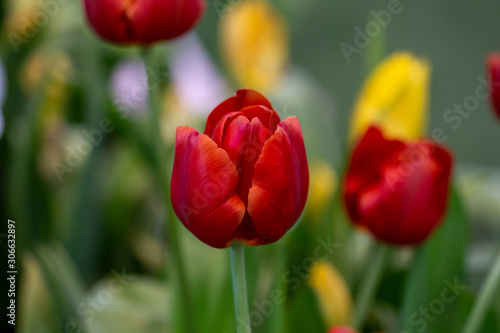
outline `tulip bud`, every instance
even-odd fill
[[[329,327],[347,324],[351,321],[352,311],[352,298],[348,287],[343,278],[333,265],[324,261],[315,263],[310,272],[309,279],[309,284],[314,291],[317,297],[325,324]]]
[[[99,36],[111,42],[122,44],[138,44],[147,45],[158,41],[171,39],[179,36],[191,29],[201,16],[205,9],[205,0],[158,0],[140,1],[118,0],[84,0],[85,6],[88,21]]]
[[[386,139],[378,128],[370,127],[353,151],[344,184],[344,199],[347,210],[353,223],[369,230],[378,240],[401,245],[410,245],[417,244],[425,240],[438,225],[446,209],[449,193],[452,158],[448,151],[430,141],[423,140],[407,142]]]
[[[171,187],[172,206],[181,221],[198,239],[215,248],[224,248],[230,246],[233,241],[239,241],[249,245],[261,245],[277,241],[293,226],[300,216],[305,205],[309,182],[307,159],[299,121],[296,117],[290,117],[282,121],[265,97],[253,90],[239,90],[234,97],[229,98],[214,109],[208,117],[204,135],[189,127],[178,127],[176,135],[176,147]]]
[[[493,53],[489,55],[487,60],[489,73],[490,83],[490,89],[491,99],[493,107],[496,113],[500,118],[500,53]]]
[[[308,206],[307,210],[315,217],[319,216],[324,210],[329,203],[335,192],[338,182],[336,173],[326,161],[316,161],[312,163],[310,173],[310,180],[309,195],[307,205]]]
[[[427,62],[417,58],[406,52],[392,54],[378,65],[366,81],[359,95],[353,111],[350,133],[350,142],[354,141],[364,134],[367,129],[372,125],[379,127],[385,135],[391,138],[404,139],[421,137],[425,130],[427,118],[429,79],[430,68]]]
[[[284,19],[267,1],[255,0],[245,0],[241,4],[227,12],[221,22],[221,45],[225,59],[231,72],[240,85],[258,90],[269,91],[277,86],[283,78],[289,59],[289,50],[288,29]]]

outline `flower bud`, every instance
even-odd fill
[[[296,117],[290,117],[282,121],[265,97],[253,90],[239,90],[234,97],[229,98],[214,109],[208,117],[204,135],[189,127],[178,127],[176,137],[176,148],[171,187],[172,204],[177,215],[187,229],[203,242],[215,248],[224,248],[230,246],[233,241],[239,241],[249,245],[261,245],[277,241],[293,226],[302,213],[307,197],[309,177],[305,147],[299,122]]]
[[[344,183],[344,199],[350,218],[355,225],[367,229],[379,240],[400,245],[415,245],[425,240],[440,223],[446,209],[449,195],[452,161],[450,153],[444,148],[429,140],[403,141],[387,139],[378,128],[370,127],[353,151]]]
[[[122,44],[136,44],[147,45],[158,41],[171,39],[183,34],[191,29],[201,16],[205,9],[205,0],[156,0],[140,1],[118,0],[85,0],[84,3],[88,21],[96,32],[103,38],[111,42]]]

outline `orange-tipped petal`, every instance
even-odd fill
[[[280,123],[275,133],[265,144],[261,154],[256,164],[252,186],[249,191],[247,210],[255,225],[257,232],[259,245],[276,241],[286,233],[300,217],[306,201],[309,183],[309,176],[305,148],[299,122],[296,117],[290,117]]]
[[[204,134],[200,134],[190,127],[178,127],[176,135],[176,150],[171,187],[172,204],[177,215],[182,222],[195,236],[208,245],[218,248],[224,248],[230,245],[232,235],[241,222],[245,214],[245,205],[236,193],[238,182],[238,174],[236,168],[225,151],[217,147],[216,143]]]

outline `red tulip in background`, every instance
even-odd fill
[[[172,204],[177,215],[184,225],[199,239],[212,247],[221,248],[229,247],[232,241],[240,241],[249,245],[260,245],[277,241],[293,226],[300,216],[306,202],[309,180],[307,160],[300,124],[296,117],[290,117],[281,122],[279,117],[265,97],[253,90],[238,90],[236,94],[216,107],[208,117],[204,134],[200,134],[190,127],[178,127],[176,137],[176,148],[171,188]]]
[[[328,333],[358,333],[358,332],[351,328],[346,326],[341,326],[343,327],[335,327],[329,330]]]
[[[497,115],[500,117],[500,53],[493,53],[488,56],[487,62],[490,79],[490,90],[492,103]]]
[[[449,152],[429,141],[404,142],[396,140],[387,140],[378,128],[371,127],[360,141],[353,152],[344,185],[344,198],[347,209],[352,221],[358,226],[366,228],[378,239],[391,243],[403,245],[410,245],[419,243],[426,239],[439,223],[446,208],[450,184],[450,177],[452,166],[452,158]]]
[[[338,326],[340,327],[335,327],[329,330],[328,333],[358,333],[357,331],[349,327],[345,326]]]
[[[205,0],[137,0],[133,1],[127,0],[84,0],[88,20],[96,32],[103,38],[109,41],[122,44],[138,44],[147,45],[158,41],[172,39],[190,30],[201,16],[205,8]]]

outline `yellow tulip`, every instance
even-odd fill
[[[353,117],[351,122],[350,137],[351,142],[363,135],[370,125],[378,125],[387,137],[397,139],[411,139],[421,137],[425,132],[427,120],[428,98],[430,67],[427,61],[418,58],[407,52],[397,52],[382,61],[375,69],[365,83],[357,99],[353,112]]]
[[[321,261],[315,263],[310,271],[309,280],[309,284],[314,291],[317,297],[323,318],[327,327],[343,325],[348,325],[351,321],[353,305],[351,293],[346,283],[340,274],[333,265],[327,262]]]
[[[26,39],[31,36],[30,31],[35,34],[34,25],[36,27],[33,18],[36,12],[41,10],[37,1],[35,0],[11,0],[6,2],[6,11],[5,26],[4,26],[6,34],[8,34],[9,40],[12,38],[13,34],[19,36],[18,38],[22,38]]]
[[[320,160],[315,160],[310,165],[310,174],[309,193],[307,205],[309,212],[316,217],[321,214],[329,203],[335,192],[338,182],[337,175],[331,166],[326,161]]]
[[[223,56],[231,73],[242,87],[254,89],[266,93],[277,87],[282,79],[289,60],[289,51],[288,28],[283,17],[265,1],[257,0],[244,0],[234,8],[228,9],[222,18],[220,30],[221,36],[220,40]]]

